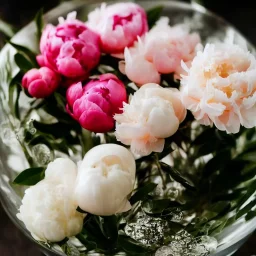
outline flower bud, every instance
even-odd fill
[[[27,72],[24,76],[22,80],[22,86],[26,89],[27,89],[30,95],[36,98],[44,98],[50,96],[57,88],[59,84],[60,80],[60,76],[50,69],[46,67],[43,67],[39,69],[32,69]]]
[[[73,118],[77,120],[81,125],[85,129],[95,132],[106,132],[111,130],[114,126],[114,121],[113,117],[115,113],[121,113],[122,111],[123,102],[126,102],[127,98],[126,90],[124,84],[115,76],[111,74],[104,74],[99,77],[99,79],[92,80],[87,84],[83,88],[81,82],[74,84],[68,88],[66,96],[68,104],[67,105],[67,110]]]
[[[128,198],[133,189],[135,180],[135,173],[136,167],[134,158],[130,152],[125,148],[119,145],[113,144],[104,144],[95,147],[86,154],[80,166],[75,191],[75,197],[80,208],[87,212],[97,215],[107,216],[127,211],[131,208]]]

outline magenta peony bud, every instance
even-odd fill
[[[37,60],[40,66],[46,66],[66,77],[71,79],[80,77],[82,79],[87,78],[90,70],[94,68],[98,63],[100,58],[99,37],[98,35],[86,27],[84,23],[75,19],[73,13],[68,15],[67,20],[61,19],[59,26],[47,25],[41,37],[40,46],[41,55],[37,56]]]
[[[32,69],[27,72],[23,77],[22,82],[22,86],[26,89],[27,89],[30,95],[36,98],[44,98],[50,96],[57,88],[59,84],[60,80],[60,79],[59,75],[47,67],[42,67],[39,69]]]
[[[88,130],[95,132],[106,132],[111,130],[114,126],[114,120],[113,116],[117,113],[122,113],[123,102],[127,102],[127,97],[126,90],[124,85],[115,75],[111,74],[104,74],[99,77],[99,79],[92,80],[87,84],[83,87],[81,82],[72,85],[68,88],[66,96],[68,103],[66,107],[69,114],[80,123],[82,127]]]
[[[136,4],[132,3],[118,3],[111,5],[107,6],[104,4],[102,4],[101,8],[98,8],[89,14],[88,19],[87,25],[93,30],[97,32],[100,36],[101,40],[101,46],[102,50],[106,53],[113,54],[123,54],[125,47],[129,47],[133,45],[136,40],[137,42],[137,37],[145,34],[148,30],[147,17],[145,12],[143,8]]]

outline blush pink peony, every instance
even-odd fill
[[[156,26],[151,29],[134,47],[126,48],[124,56],[125,61],[120,63],[120,71],[126,74],[128,78],[139,85],[152,82],[159,83],[160,79],[160,74],[168,74],[175,73],[175,78],[180,78],[180,75],[183,71],[181,67],[181,61],[184,61],[188,66],[194,57],[196,52],[196,48],[200,41],[199,35],[195,33],[189,34],[189,32],[185,25],[180,24],[172,27],[168,25],[169,21],[168,18],[163,17],[157,22]],[[137,70],[139,66],[143,71],[142,73]]]
[[[50,69],[46,67],[42,67],[39,69],[35,69],[35,68],[28,71],[23,77],[22,82],[22,86],[27,90],[30,95],[36,98],[44,98],[49,96],[58,88],[60,81],[60,76]]]
[[[240,129],[240,125],[249,128],[256,126],[256,95],[256,59],[252,54],[236,45],[232,43],[226,44],[222,43],[216,44],[207,44],[204,50],[199,52],[193,61],[190,69],[184,65],[184,69],[187,71],[187,75],[182,78],[181,82],[182,100],[184,104],[193,114],[196,120],[205,125],[210,125],[214,124],[220,130],[230,133],[237,133]]]
[[[90,70],[94,68],[99,62],[100,57],[99,36],[88,28],[83,22],[75,19],[76,13],[70,13],[65,21],[63,18],[59,18],[60,24],[55,27],[55,26],[48,24],[43,32],[40,43],[40,48],[41,54],[37,56],[37,60],[40,66],[46,66],[52,69],[67,78],[72,79],[80,77],[82,79],[88,77]]]
[[[144,156],[148,155],[152,152],[162,152],[165,142],[165,138],[172,136],[178,129],[180,124],[184,119],[186,115],[186,110],[180,100],[180,95],[178,90],[173,88],[163,88],[156,84],[146,84],[141,87],[133,96],[128,104],[124,104],[124,113],[115,115],[116,125],[116,134],[117,140],[121,141],[123,144],[131,146],[131,151],[136,155]]]
[[[99,77],[99,79],[92,80],[87,84],[83,87],[81,82],[74,84],[68,88],[66,96],[68,104],[67,105],[67,110],[71,115],[75,119],[80,123],[82,127],[88,130],[95,132],[107,132],[114,128],[114,114],[123,112],[122,111],[123,102],[127,102],[127,97],[126,90],[124,85],[115,75],[111,74],[104,74]]]
[[[106,4],[102,4],[101,8],[98,8],[89,14],[88,19],[87,26],[99,34],[101,39],[101,47],[104,52],[110,54],[123,54],[125,47],[131,47],[137,39],[137,37],[145,34],[148,30],[147,19],[146,14],[143,8],[136,4],[132,3],[118,3],[112,5],[106,6]]]

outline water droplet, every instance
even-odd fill
[[[28,123],[28,129],[29,133],[33,135],[37,132],[36,128],[35,128],[33,123],[34,121],[32,118]]]
[[[212,237],[206,236],[197,237],[195,238],[185,230],[181,230],[173,236],[171,237],[172,239],[171,243],[167,246],[164,246],[158,249],[155,255],[156,256],[206,256],[210,254],[212,252],[216,250],[218,244],[216,239]]]
[[[44,144],[38,144],[34,146],[33,145],[32,151],[32,155],[34,159],[37,164],[43,166],[41,165],[46,165],[53,160],[53,155],[50,149]]]
[[[159,218],[155,218],[147,216],[140,216],[137,220],[136,222],[127,224],[125,228],[125,231],[127,235],[147,246],[151,247],[152,246],[158,246],[163,245],[164,240],[165,236],[169,229],[167,221],[163,220]]]
[[[156,251],[155,256],[177,256],[173,254],[173,252],[170,247],[166,246],[164,246],[160,248]]]

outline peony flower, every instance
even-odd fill
[[[70,115],[80,123],[82,127],[88,130],[95,132],[106,132],[111,130],[114,126],[114,121],[113,117],[115,113],[121,113],[122,104],[127,101],[127,97],[126,90],[124,85],[115,75],[111,74],[105,74],[98,77],[100,78],[91,81],[83,87],[81,82],[74,84],[68,88],[67,93],[67,110]]]
[[[207,44],[204,50],[199,52],[193,61],[190,69],[183,65],[188,74],[182,78],[181,82],[182,86],[182,100],[186,108],[190,110],[199,122],[204,125],[210,125],[214,124],[220,130],[230,133],[238,133],[241,125],[249,129],[256,126],[256,95],[256,62],[255,58],[252,54],[236,45],[229,43],[219,43],[217,44]]]
[[[43,67],[39,69],[32,69],[27,72],[23,77],[22,82],[22,86],[28,91],[30,95],[36,98],[44,98],[50,96],[57,88],[59,84],[60,80],[60,79],[59,75],[54,72],[50,69],[46,67]]]
[[[26,189],[24,197],[17,217],[22,221],[23,221],[26,227],[31,233],[35,239],[46,242],[48,241],[53,242],[58,242],[64,239],[64,238],[73,236],[81,232],[83,224],[84,215],[76,211],[77,207],[74,198],[74,189],[77,173],[77,167],[71,160],[60,158],[49,164],[45,174],[45,179],[30,188]]]
[[[131,153],[125,148],[119,145],[113,144],[104,144],[95,147],[86,154],[80,166],[75,191],[75,197],[80,208],[85,211],[97,215],[106,216],[127,211],[131,208],[128,198],[133,189],[135,180],[135,172],[136,168],[135,161]]]
[[[178,129],[179,125],[184,119],[186,115],[186,111],[180,100],[179,90],[172,88],[163,88],[156,84],[145,84],[132,97],[129,104],[124,104],[124,113],[115,115],[116,125],[116,136],[119,141],[126,145],[130,145],[133,153],[137,155],[144,156],[148,155],[152,152],[162,152],[163,148],[164,148],[165,138],[172,136]]]
[[[104,52],[110,54],[123,54],[124,48],[132,46],[137,39],[137,36],[141,36],[145,34],[148,30],[147,19],[146,14],[143,8],[136,4],[132,3],[118,3],[112,5],[106,6],[106,4],[102,4],[101,8],[98,8],[89,14],[88,19],[87,26],[99,34],[101,39],[101,47]]]
[[[88,28],[80,21],[75,19],[76,13],[74,12],[68,15],[66,21],[62,18],[59,19],[60,23],[57,27],[48,24],[43,32],[40,43],[40,47],[41,55],[37,56],[37,60],[39,65],[48,67],[52,69],[67,78],[72,79],[79,77],[82,79],[87,77],[89,72],[99,63],[100,56],[99,41],[99,36]]]
[[[185,25],[180,24],[172,27],[168,25],[170,19],[163,17],[157,23],[146,35],[146,36],[137,42],[134,47],[126,48],[124,56],[125,61],[120,64],[120,71],[127,75],[130,80],[140,85],[147,83],[160,83],[160,74],[168,74],[175,73],[176,78],[179,78],[182,71],[181,64],[181,60],[188,65],[194,57],[196,52],[196,47],[200,41],[199,35],[195,33],[189,34],[189,32]]]

